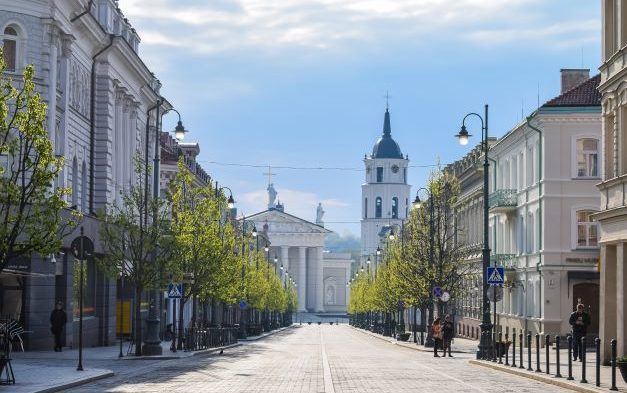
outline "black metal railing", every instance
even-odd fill
[[[221,347],[237,343],[237,338],[239,327],[201,327],[197,328],[186,328],[184,332],[183,349],[186,351],[193,351]]]

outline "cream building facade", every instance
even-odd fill
[[[601,115],[600,96],[596,90],[600,80],[599,75],[589,78],[589,70],[567,70],[561,70],[561,94],[543,105],[530,116],[502,137],[489,151],[489,157],[495,161],[491,164],[490,225],[490,242],[492,264],[505,266],[506,277],[503,300],[497,303],[497,330],[503,333],[526,332],[555,335],[564,335],[571,330],[567,319],[579,301],[583,302],[592,316],[592,325],[587,333],[594,335],[598,332],[599,312],[599,286],[598,261],[599,253],[597,225],[591,218],[598,210],[600,198],[595,186],[600,179]]]
[[[601,193],[601,211],[594,217],[600,224],[601,264],[601,312],[600,337],[602,341],[602,359],[608,363],[610,356],[610,339],[617,339],[619,355],[627,353],[627,316],[625,291],[627,284],[627,99],[627,0],[602,0],[602,46],[601,83],[598,89],[602,95],[603,119],[603,139],[602,180],[598,187]]]

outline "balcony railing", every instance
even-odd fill
[[[507,270],[514,269],[517,264],[516,255],[514,254],[492,254],[490,257],[490,261],[492,266],[504,267]]]
[[[490,211],[494,213],[508,212],[516,209],[518,204],[517,195],[517,190],[513,189],[500,189],[490,194],[488,201]]]

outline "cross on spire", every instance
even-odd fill
[[[277,174],[273,172],[272,171],[270,164],[268,167],[268,171],[262,174],[265,176],[267,175],[268,177],[268,185],[272,184],[272,176]]]
[[[388,91],[386,91],[386,95],[384,96],[386,99],[386,111],[389,110],[389,98],[391,98],[391,96],[390,96]]]

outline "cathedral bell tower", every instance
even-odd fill
[[[365,174],[365,181],[362,185],[361,253],[363,265],[370,256],[373,268],[376,261],[381,262],[376,255],[377,248],[384,248],[386,238],[391,230],[398,236],[403,222],[408,216],[410,205],[410,187],[407,183],[408,156],[404,157],[398,144],[391,136],[391,129],[389,108],[386,107],[382,135],[373,146],[372,154],[364,156]]]

